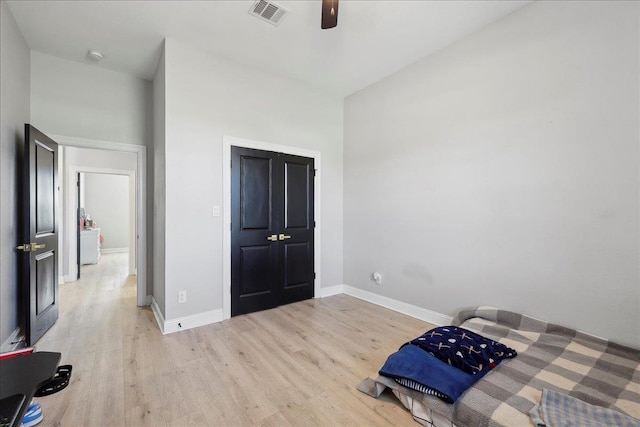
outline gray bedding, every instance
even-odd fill
[[[367,378],[358,386],[359,390],[377,398],[385,388],[390,388],[411,412],[416,420],[424,425],[451,426],[533,426],[529,413],[533,407],[540,402],[543,388],[554,390],[604,408],[610,408],[640,420],[640,351],[588,335],[577,331],[541,321],[524,315],[488,307],[479,308],[460,312],[453,323],[514,348],[519,353],[515,359],[505,360],[468,390],[453,404],[448,404],[437,398],[414,391],[402,386],[391,379],[380,376],[374,380]]]

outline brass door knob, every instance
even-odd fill
[[[26,252],[34,251],[38,249],[46,248],[46,244],[27,243],[27,244],[20,245],[15,248],[19,250]]]

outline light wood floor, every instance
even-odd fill
[[[376,400],[355,389],[363,378],[375,375],[388,356],[403,343],[421,334],[433,326],[345,295],[305,301],[262,312],[237,317],[215,324],[162,336],[150,309],[136,307],[135,277],[126,277],[126,254],[109,254],[102,257],[98,265],[83,267],[81,281],[60,285],[60,319],[36,346],[37,350],[62,352],[62,364],[73,364],[72,383],[62,392],[36,400],[43,406],[44,426],[231,426],[262,425],[267,426],[418,425],[390,393]]]

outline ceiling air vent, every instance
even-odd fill
[[[249,11],[250,14],[255,16],[276,26],[280,24],[285,14],[289,12],[287,9],[270,1],[264,0],[258,0],[251,8]]]

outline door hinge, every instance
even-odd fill
[[[314,169],[313,174],[315,178],[318,169]]]
[[[313,221],[313,227],[316,228],[316,221]]]
[[[314,275],[313,276],[315,280],[316,278],[316,274],[314,271]]]

